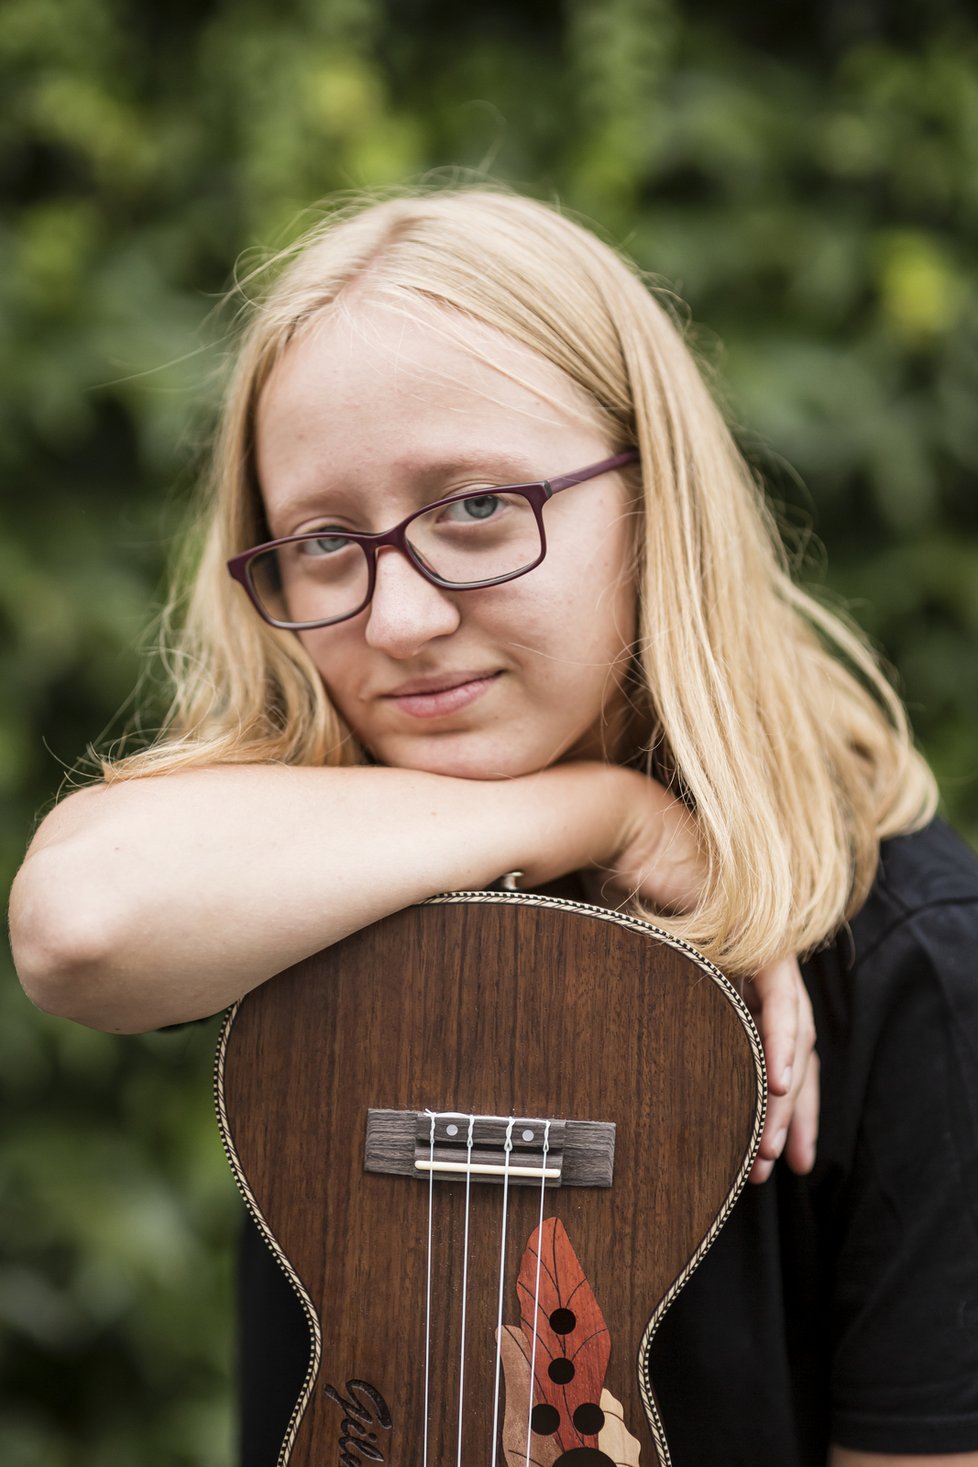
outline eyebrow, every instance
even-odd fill
[[[501,452],[496,448],[478,452],[469,452],[434,458],[420,455],[401,459],[392,467],[391,478],[415,484],[420,489],[460,473],[484,472],[487,478],[498,480],[500,485],[540,482],[540,476],[526,469],[526,460]],[[361,492],[346,484],[324,482],[317,486],[302,490],[293,498],[288,496],[275,511],[276,520],[303,516],[307,513],[315,513],[325,500],[354,502],[359,500]],[[419,495],[419,503],[425,502],[423,495]],[[429,497],[439,498],[436,491]]]

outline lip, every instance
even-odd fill
[[[415,718],[435,718],[456,712],[468,706],[482,696],[501,675],[497,672],[490,673],[465,671],[460,673],[449,673],[410,681],[383,695],[384,700],[396,706],[401,711]]]

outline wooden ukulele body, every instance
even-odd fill
[[[647,1372],[648,1350],[658,1322],[727,1217],[757,1151],[766,1101],[759,1038],[742,1001],[711,964],[637,919],[551,898],[488,892],[454,894],[395,915],[294,967],[249,995],[228,1013],[217,1058],[217,1102],[223,1138],[241,1190],[304,1306],[310,1327],[310,1366],[279,1456],[280,1467],[383,1462],[395,1467],[606,1467],[671,1461]],[[595,1181],[576,1152],[590,1136],[597,1150]],[[563,1151],[560,1185],[534,1179]],[[435,1157],[455,1157],[459,1170],[431,1173]],[[472,1172],[477,1153],[489,1170]]]

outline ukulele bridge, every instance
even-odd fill
[[[607,1187],[612,1185],[616,1124],[609,1122],[510,1117],[450,1112],[422,1112],[369,1109],[367,1113],[364,1170],[371,1172],[414,1177],[427,1182],[431,1176],[440,1181],[466,1180],[508,1185]]]

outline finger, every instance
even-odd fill
[[[775,1162],[787,1145],[791,1145],[791,1164],[795,1170],[809,1170],[814,1158],[819,1098],[817,1061],[814,1055],[815,1032],[810,1000],[795,964],[797,1026],[790,1088],[780,1096],[769,1086],[768,1110],[758,1152],[750,1174],[751,1182],[763,1182],[771,1173]],[[802,1110],[796,1121],[795,1115],[799,1102]]]
[[[749,1174],[749,1180],[754,1183],[766,1181],[779,1157],[784,1151],[790,1167],[800,1175],[808,1172],[814,1163],[818,1127],[819,1093],[818,1058],[813,1052],[804,1051],[804,1064],[797,1067],[801,1074],[800,1083],[795,1083],[786,1097],[769,1096],[768,1111],[756,1159]]]
[[[768,1073],[769,1090],[776,1095],[788,1095],[796,1078],[795,1069],[802,993],[807,999],[796,961],[793,957],[772,963],[758,973],[751,986],[751,1006],[758,1011],[758,1020]]]
[[[748,1178],[753,1182],[766,1180],[783,1149],[786,1141],[791,1118],[792,1102],[790,1097],[775,1099],[769,1097],[768,1111],[756,1158]]]
[[[788,1166],[798,1174],[803,1175],[811,1171],[815,1160],[818,1131],[820,1096],[820,1067],[817,1054],[812,1055],[796,1100],[788,1131],[784,1153]]]
[[[775,1097],[769,1094],[767,1114],[757,1154],[748,1178],[752,1183],[766,1180],[785,1147],[790,1131],[796,1099],[794,1087],[787,1096]]]
[[[759,1149],[759,1155],[773,1161],[781,1155],[795,1120],[799,1098],[803,1095],[809,1098],[812,1054],[808,1051],[802,1051],[795,1067],[795,1079],[788,1094],[784,1096],[769,1096],[767,1113]],[[817,1088],[815,1089],[815,1103],[817,1116]],[[810,1132],[805,1135],[811,1139]]]

